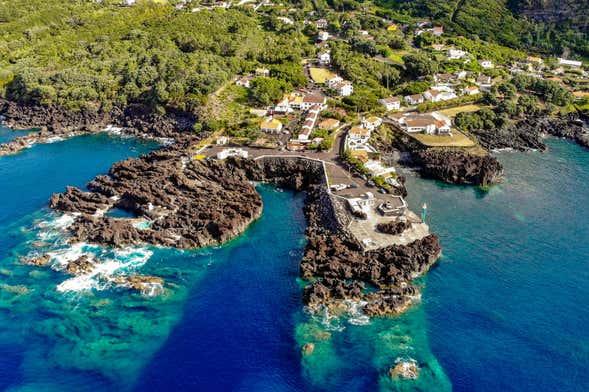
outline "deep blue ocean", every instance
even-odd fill
[[[304,196],[268,186],[259,186],[264,202],[264,215],[242,236],[224,246],[193,251],[135,247],[119,251],[84,244],[68,245],[62,228],[72,219],[51,213],[46,206],[51,193],[63,191],[66,185],[82,186],[96,175],[107,172],[113,162],[152,150],[155,144],[104,135],[80,137],[52,144],[35,146],[16,156],[0,157],[0,377],[0,389],[15,391],[151,391],[174,390],[217,391],[511,391],[589,390],[589,224],[589,152],[567,141],[549,140],[549,153],[499,153],[506,168],[506,182],[485,192],[472,188],[448,186],[408,175],[409,202],[417,212],[425,201],[429,206],[427,218],[434,232],[440,234],[445,256],[423,281],[423,303],[398,318],[368,320],[352,309],[348,315],[308,314],[303,310],[298,269],[305,241]],[[101,284],[92,278],[73,278],[60,271],[61,263],[82,253],[95,253],[103,261],[105,274],[140,273],[161,276],[166,282],[164,293],[151,297]],[[422,370],[418,381],[392,382],[386,371],[399,359],[416,359]],[[52,268],[31,267],[20,262],[21,257],[47,251],[54,257]],[[315,350],[310,356],[301,356],[301,346],[314,342]],[[15,136],[8,131],[0,129],[0,142]]]

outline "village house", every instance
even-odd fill
[[[395,97],[386,97],[388,98],[381,99],[380,102],[382,106],[384,106],[387,111],[395,110],[399,110],[401,106],[401,101],[399,98]]]
[[[228,142],[228,138],[226,136],[222,136],[216,139],[216,144],[219,145],[226,145]]]
[[[480,91],[478,87],[476,86],[467,86],[462,89],[463,95],[475,95],[480,93]]]
[[[565,66],[573,68],[579,68],[582,66],[582,62],[580,61],[570,60],[562,58],[558,58],[558,61],[559,65]]]
[[[319,129],[325,130],[329,131],[337,129],[340,125],[340,121],[333,119],[329,118],[331,119],[326,119],[319,123],[318,126]]]
[[[456,72],[456,78],[459,80],[465,79],[468,75],[469,74],[468,72],[464,70],[459,70],[461,71]]]
[[[434,26],[433,28],[428,30],[429,31],[435,36],[438,37],[442,36],[444,32],[444,28],[441,26]]]
[[[454,60],[465,59],[467,56],[467,52],[453,48],[449,48],[447,52],[447,56],[449,60]]]
[[[412,95],[409,95],[404,97],[405,100],[408,105],[412,106],[420,104],[424,102],[424,98],[422,94],[416,94]]]
[[[320,19],[315,22],[315,26],[319,29],[326,29],[328,26],[328,21],[325,19]]]
[[[484,59],[478,61],[482,68],[487,69],[495,68],[494,67],[494,65],[491,60]]]
[[[453,99],[458,98],[454,90],[448,87],[444,86],[436,86],[431,89],[424,92],[423,96],[427,101],[434,102],[439,102]]]
[[[367,37],[371,34],[366,30],[359,30],[358,32],[361,36],[366,37]]]
[[[436,83],[449,84],[455,82],[457,78],[456,75],[448,73],[444,73],[442,74],[438,74],[434,75],[434,80]]]
[[[268,133],[278,133],[282,131],[283,125],[278,119],[275,119],[271,117],[270,117],[261,123],[260,127],[261,131]]]
[[[318,94],[308,94],[303,97],[300,107],[301,110],[306,111],[310,110],[312,106],[318,105],[320,111],[326,109],[326,103],[327,101],[325,96]]]
[[[370,138],[371,134],[371,130],[363,127],[357,126],[353,126],[348,132],[348,139],[351,145],[366,144]]]
[[[421,28],[425,27],[429,25],[430,25],[430,21],[426,20],[422,20],[415,23],[416,27]]]
[[[259,67],[261,68],[256,68],[255,73],[256,76],[262,76],[266,77],[269,76],[270,72],[269,69]]]
[[[251,78],[249,77],[242,77],[237,80],[235,84],[238,86],[241,86],[246,88],[250,88],[251,86]]]
[[[445,116],[437,112],[433,112],[428,114],[413,114],[407,115],[397,120],[403,130],[404,129],[409,133],[441,134],[451,134],[451,120]]]
[[[283,114],[292,112],[294,110],[291,106],[291,101],[290,101],[288,96],[285,96],[274,108],[274,112]]]
[[[329,51],[323,51],[325,52],[321,52],[318,56],[319,63],[323,65],[329,65],[331,60],[330,53]]]
[[[476,83],[482,91],[489,91],[492,86],[492,79],[490,76],[486,75],[481,75],[477,78]]]
[[[364,118],[362,120],[362,126],[367,129],[371,131],[372,131],[381,125],[382,125],[382,119],[378,117],[374,116],[370,116],[372,117]]]
[[[318,34],[318,40],[321,41],[326,41],[330,36],[328,32],[324,31],[320,31]]]
[[[332,87],[336,92],[339,96],[350,96],[353,92],[353,87],[352,82],[348,81],[343,81],[335,84]]]

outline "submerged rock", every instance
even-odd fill
[[[136,275],[131,275],[127,276],[120,276],[112,277],[110,281],[115,284],[122,287],[126,287],[139,292],[145,295],[149,296],[153,296],[159,294],[163,291],[163,287],[164,281],[162,278],[154,276]]]
[[[314,354],[313,353],[315,349],[315,344],[313,343],[306,343],[302,348],[302,352],[303,356],[308,356],[312,354]]]
[[[420,369],[415,361],[399,361],[397,364],[389,369],[389,374],[393,380],[403,379],[416,379],[419,377]]]
[[[51,259],[50,255],[45,254],[40,256],[29,258],[27,258],[23,259],[24,263],[35,266],[46,266],[50,263]]]
[[[68,263],[66,267],[66,273],[73,275],[81,275],[89,273],[93,270],[94,266],[90,259],[87,255],[83,255],[75,260]]]

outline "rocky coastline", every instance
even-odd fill
[[[35,144],[46,143],[81,135],[101,132],[109,125],[122,128],[122,133],[126,135],[146,139],[177,139],[189,131],[197,120],[194,115],[177,111],[170,111],[164,115],[156,113],[143,105],[129,105],[123,108],[116,107],[108,111],[71,111],[65,108],[54,105],[45,106],[41,105],[25,104],[0,99],[0,114],[2,121],[2,125],[15,129],[31,129],[36,130],[0,146],[0,156],[16,154]]]
[[[543,140],[548,135],[561,138],[565,138],[575,142],[584,147],[589,148],[589,131],[583,127],[583,122],[588,119],[581,114],[576,113],[572,113],[567,115],[556,117],[545,115],[530,117],[503,128],[491,130],[474,130],[472,132],[477,138],[482,147],[488,150],[512,149],[519,151],[534,150],[545,151],[547,148]]]

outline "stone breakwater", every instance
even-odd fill
[[[129,105],[123,108],[116,107],[109,111],[85,111],[73,112],[61,107],[53,105],[46,106],[22,104],[0,99],[0,113],[2,117],[2,124],[13,129],[33,129],[38,128],[39,130],[13,140],[8,143],[0,145],[0,156],[15,154],[35,144],[42,143],[47,143],[57,139],[63,139],[86,134],[99,132],[108,125],[113,125],[123,128],[126,135],[144,138],[177,138],[182,132],[190,130],[197,119],[194,115],[175,111],[170,111],[164,115],[158,114],[141,105]]]
[[[341,310],[347,300],[366,301],[365,312],[369,315],[391,315],[403,312],[419,295],[419,288],[412,283],[413,279],[425,273],[440,255],[441,250],[436,236],[432,235],[405,246],[393,246],[365,253],[362,247],[345,228],[351,219],[343,204],[328,191],[323,162],[309,159],[292,157],[269,157],[256,160],[232,158],[225,161],[189,161],[177,145],[172,148],[157,151],[139,158],[126,160],[113,165],[108,175],[98,176],[87,185],[88,193],[73,187],[51,198],[50,205],[54,210],[79,214],[70,228],[73,242],[96,243],[116,247],[143,244],[189,249],[224,243],[242,233],[262,213],[262,202],[252,182],[269,182],[297,191],[307,191],[305,212],[309,225],[306,233],[309,239],[301,264],[301,276],[310,283],[304,293],[304,300],[313,310],[325,306],[335,311]],[[149,222],[147,227],[137,228],[132,218],[111,218],[104,212],[114,207],[130,211]],[[72,266],[72,271],[76,271],[86,260]]]

